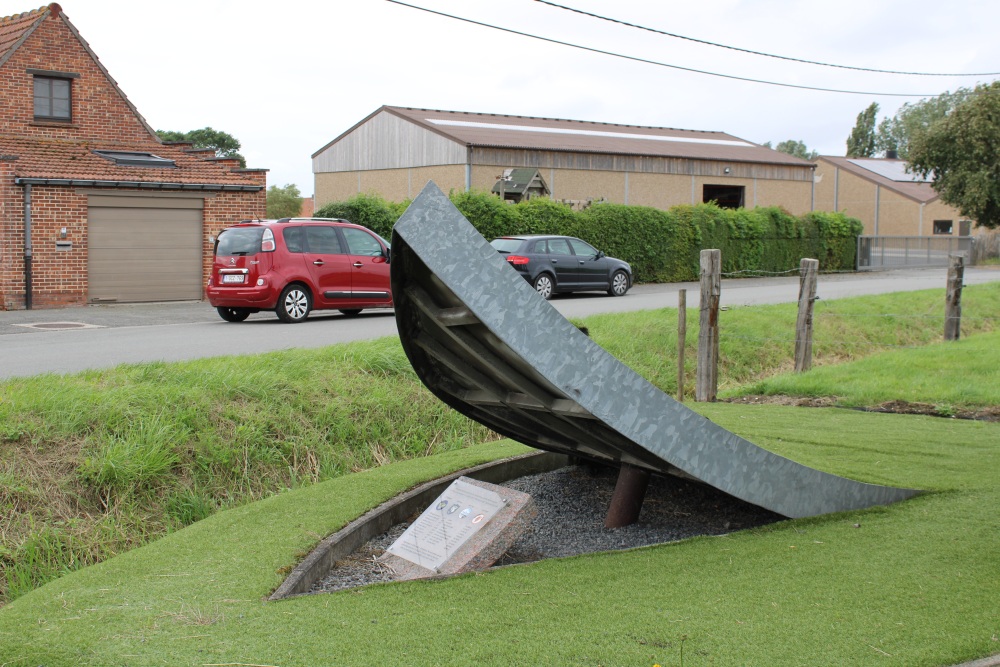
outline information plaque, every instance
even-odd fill
[[[495,491],[475,484],[462,477],[454,481],[406,530],[386,551],[422,567],[436,572],[478,532],[506,505],[505,500]]]

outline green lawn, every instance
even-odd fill
[[[997,517],[1000,426],[991,423],[825,409],[714,404],[697,406],[713,420],[777,452],[823,469],[871,482],[918,487],[930,492],[895,506],[776,524],[762,529],[630,551],[548,561],[441,581],[383,585],[273,603],[264,601],[290,567],[322,537],[398,491],[456,469],[524,450],[519,444],[492,443],[350,475],[219,513],[147,546],[56,580],[0,609],[0,665],[291,665],[480,664],[681,665],[687,665],[948,664],[999,652],[1000,522]]]

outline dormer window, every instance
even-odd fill
[[[68,122],[72,121],[72,80],[75,76],[54,76],[34,74],[34,120]]]
[[[142,152],[100,150],[95,150],[94,153],[101,157],[114,162],[117,166],[151,167],[172,168],[176,167],[175,161],[170,159],[161,157],[151,153]]]

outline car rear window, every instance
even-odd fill
[[[498,238],[490,242],[495,249],[502,253],[510,253],[516,251],[522,243],[521,239]]]
[[[231,228],[221,232],[216,242],[215,255],[232,256],[237,255],[241,256],[255,254],[261,252],[261,240],[264,232],[262,227],[250,227],[246,228]]]

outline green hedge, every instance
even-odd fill
[[[360,194],[346,201],[330,203],[315,211],[314,215],[318,217],[346,219],[353,223],[367,227],[387,240],[391,237],[392,227],[408,206],[410,202],[395,203],[387,201],[377,194]]]
[[[803,257],[819,259],[821,271],[854,270],[857,237],[863,230],[862,222],[841,213],[811,212],[797,218],[781,208],[723,209],[713,204],[683,205],[666,210],[601,202],[577,213],[566,205],[538,197],[512,206],[487,191],[453,192],[450,200],[486,239],[515,234],[544,233],[577,236],[612,256],[629,261],[637,282],[677,282],[698,280],[700,250],[712,247],[721,251],[724,273],[773,273],[797,269]],[[340,217],[368,227],[388,240],[392,226],[410,202],[393,203],[371,194],[361,194],[343,202],[330,203],[315,212],[319,217]]]

